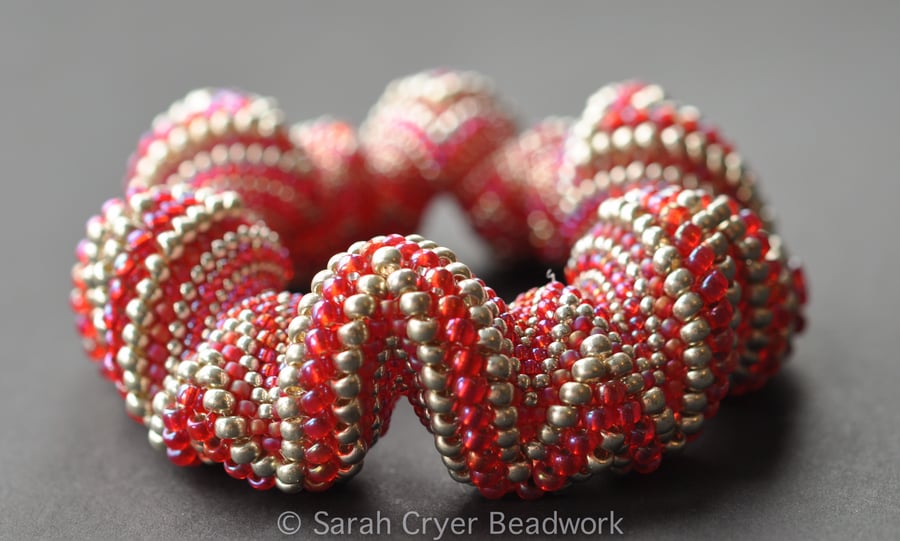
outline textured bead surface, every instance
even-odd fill
[[[310,226],[322,220],[324,197],[319,173],[308,158],[306,152],[291,141],[283,113],[272,99],[231,89],[200,89],[190,93],[156,118],[150,131],[141,138],[137,149],[130,159],[126,177],[126,192],[131,193],[151,186],[187,183],[197,188],[204,187],[233,190],[240,194],[247,206],[259,213],[273,229],[279,233],[286,245],[293,248]],[[308,248],[302,251],[292,251],[298,271],[305,272],[304,263],[319,254]],[[324,257],[341,245],[322,247]]]
[[[265,289],[285,287],[291,275],[287,252],[279,243],[277,236],[248,212],[235,192],[192,191],[181,184],[172,188],[159,186],[131,195],[125,200],[107,201],[101,214],[89,220],[87,238],[78,245],[78,261],[72,271],[75,286],[71,299],[83,343],[90,357],[98,361],[105,376],[115,382],[118,391],[125,397],[128,414],[144,423],[149,415],[148,402],[183,355],[197,346],[203,333],[214,324],[220,312]]]
[[[77,246],[71,304],[86,351],[123,396],[129,416],[147,426],[149,442],[178,466],[221,463],[227,474],[260,490],[319,491],[357,475],[368,450],[387,433],[395,402],[405,396],[428,431],[450,476],[492,498],[512,493],[529,500],[606,470],[652,472],[664,456],[696,437],[727,395],[755,390],[778,372],[804,325],[805,277],[772,228],[770,212],[757,193],[755,178],[731,146],[691,108],[672,102],[658,86],[632,82],[609,85],[594,95],[578,121],[547,119],[519,136],[486,79],[474,73],[429,71],[393,83],[372,111],[358,137],[350,124],[326,118],[288,128],[272,100],[233,91],[194,91],[156,120],[129,164],[126,198],[110,200],[87,224],[86,238]],[[564,283],[554,279],[506,303],[449,249],[408,232],[415,228],[430,198],[441,190],[452,190],[477,229],[503,259],[531,255],[556,263],[568,257]],[[292,270],[312,279],[308,293],[287,292]]]
[[[564,215],[566,240],[572,241],[585,231],[589,224],[579,223],[579,219],[590,215],[599,203],[607,197],[620,195],[638,180],[648,176],[688,188],[702,187],[714,194],[728,195],[762,217],[771,231],[771,210],[765,207],[758,192],[756,176],[730,142],[724,139],[717,128],[704,119],[698,109],[671,99],[661,86],[634,81],[626,81],[605,86],[592,95],[565,143],[565,150],[559,173],[559,188],[563,201],[560,208]]]
[[[498,257],[507,259],[537,256],[544,260],[555,262],[563,260],[569,248],[557,240],[560,225],[558,208],[560,199],[556,178],[570,121],[565,119],[549,118],[510,140],[486,159],[462,180],[455,192],[462,207],[468,214],[476,231],[491,243]]]
[[[496,149],[515,133],[515,122],[500,102],[489,79],[477,73],[444,69],[428,71],[392,82],[379,100],[373,107],[362,129],[362,141],[377,169],[383,156],[391,158],[398,154],[415,166],[422,178],[436,189],[453,184],[479,161]]]

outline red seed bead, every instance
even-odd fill
[[[455,389],[456,395],[460,401],[465,404],[475,404],[482,401],[485,397],[489,388],[486,383],[480,380],[466,377],[461,377],[456,380]]]
[[[268,490],[275,486],[276,481],[274,476],[258,477],[254,474],[250,474],[246,478],[248,482],[254,489],[263,491],[264,490]]]
[[[686,255],[696,248],[700,242],[702,237],[702,232],[699,227],[691,223],[686,223],[681,225],[676,233],[676,238],[675,245],[683,255]]]
[[[334,451],[331,447],[324,443],[315,443],[305,451],[305,460],[311,464],[323,464],[329,461],[334,456]]]
[[[686,268],[696,275],[701,275],[709,271],[713,264],[714,260],[714,255],[711,249],[704,246],[700,246],[691,251],[684,263],[685,267]]]
[[[720,271],[716,270],[705,276],[699,288],[699,293],[705,302],[709,303],[713,303],[718,301],[724,297],[728,288],[728,281]]]
[[[199,463],[196,452],[192,448],[188,447],[179,450],[168,448],[166,451],[167,456],[172,463],[178,466],[193,466]]]

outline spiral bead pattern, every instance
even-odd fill
[[[157,119],[129,163],[125,198],[111,200],[88,222],[86,239],[78,245],[71,303],[87,354],[124,397],[128,415],[147,427],[149,442],[179,466],[216,463],[257,489],[322,491],[359,473],[368,450],[387,432],[395,402],[405,396],[428,431],[450,476],[493,498],[512,493],[529,500],[606,470],[651,472],[666,454],[694,439],[728,394],[755,390],[779,371],[804,323],[805,283],[801,267],[788,256],[750,172],[735,150],[691,108],[672,102],[658,86],[630,82],[603,87],[576,121],[549,119],[520,134],[485,77],[437,69],[394,82],[374,108],[359,134],[346,122],[325,118],[288,128],[273,100],[238,91],[196,90]],[[442,190],[452,190],[477,231],[506,259],[530,255],[565,263],[565,283],[553,280],[506,302],[448,249],[412,233],[429,199]],[[312,280],[308,293],[286,291],[294,275]]]

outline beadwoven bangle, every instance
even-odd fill
[[[692,107],[677,103],[655,85],[630,82],[606,86],[593,95],[578,120],[550,118],[516,136],[516,123],[485,77],[472,73],[438,69],[392,82],[360,129],[331,118],[289,127],[273,100],[233,90],[195,90],[156,119],[127,166],[125,198],[109,200],[87,224],[86,238],[78,244],[71,303],[86,352],[122,395],[128,416],[148,427],[149,442],[178,466],[221,463],[228,474],[258,489],[323,490],[360,472],[366,451],[386,432],[395,402],[404,395],[429,431],[452,479],[473,484],[486,497],[537,497],[604,470],[652,472],[666,452],[679,449],[697,434],[725,396],[757,389],[779,370],[803,324],[804,274],[777,235],[753,173],[732,146]],[[413,233],[430,198],[450,191],[498,258],[534,257],[565,266],[565,284],[554,279],[506,303],[449,250]],[[310,293],[291,293],[288,286],[311,277]]]

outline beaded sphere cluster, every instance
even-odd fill
[[[347,122],[325,118],[289,127],[272,99],[232,90],[195,90],[156,119],[128,164],[124,198],[110,200],[87,224],[86,238],[78,244],[71,303],[86,352],[122,395],[129,416],[147,427],[149,442],[179,466],[220,463],[228,474],[258,489],[323,490],[360,472],[366,452],[386,433],[395,402],[405,395],[430,434],[450,476],[492,498],[511,493],[530,499],[606,470],[650,472],[664,456],[695,437],[726,395],[757,389],[775,374],[791,352],[792,337],[804,327],[805,278],[776,233],[754,175],[731,144],[694,109],[673,100],[658,86],[628,81],[599,89],[578,119],[549,118],[520,133],[486,77],[441,69],[392,82],[358,132]],[[535,257],[565,265],[566,284],[553,280],[506,303],[449,250],[413,233],[430,198],[449,190],[500,258]],[[311,277],[309,293],[288,292],[290,284]]]

